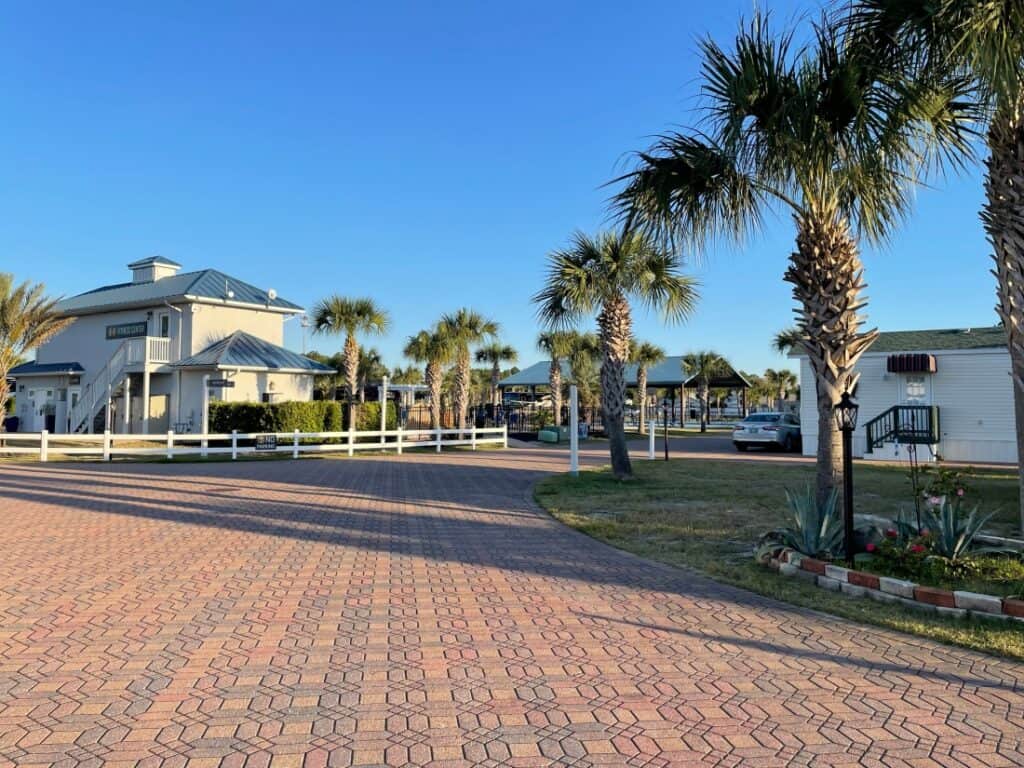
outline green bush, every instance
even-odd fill
[[[355,431],[376,431],[380,429],[380,404],[375,401],[356,405],[356,420]],[[387,403],[386,430],[394,430],[397,426],[397,416],[394,402]],[[348,429],[348,409],[343,407],[344,413],[342,420],[344,430]]]
[[[334,401],[314,401],[310,402],[291,401],[278,403],[228,402],[211,402],[209,408],[210,431],[214,433],[229,433],[233,430],[243,433],[274,432],[291,432],[297,429],[301,432],[319,432],[340,431],[342,422],[341,404]]]

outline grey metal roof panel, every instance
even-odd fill
[[[648,386],[661,387],[681,386],[693,377],[683,371],[683,356],[669,356],[659,364],[648,368]],[[499,386],[539,386],[548,384],[550,361],[545,360],[534,364],[502,380]],[[625,378],[627,385],[636,386],[638,365],[629,363],[625,369]],[[727,377],[730,382],[735,381],[735,386],[750,385],[734,370],[735,377]],[[571,369],[568,362],[562,361],[562,373],[564,381],[571,378]],[[724,382],[721,386],[727,386]]]
[[[151,265],[161,265],[181,268],[182,265],[174,261],[162,256],[153,256],[138,260],[127,265],[130,268],[134,268]]]
[[[333,369],[309,358],[242,331],[236,331],[229,336],[209,346],[195,355],[173,364],[178,367],[198,367],[202,368],[231,367],[302,370],[318,373],[334,373]]]
[[[38,375],[50,373],[84,373],[84,368],[77,362],[40,363],[32,361],[14,367],[9,371],[9,375],[13,376],[22,375]]]
[[[101,287],[60,301],[57,305],[57,311],[67,314],[123,305],[134,305],[149,302],[157,303],[162,300],[187,296],[218,300],[225,300],[227,291],[233,292],[232,302],[268,306],[280,309],[301,311],[302,307],[279,297],[269,301],[266,291],[217,270],[209,269],[163,277],[156,281],[141,283],[126,282]]]
[[[1000,326],[963,329],[946,329],[886,332],[880,333],[878,339],[867,351],[871,353],[921,352],[994,348],[1006,348],[1007,342],[1005,330]]]

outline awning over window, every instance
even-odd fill
[[[937,363],[934,355],[921,353],[890,354],[887,359],[887,371],[891,373],[935,373],[937,369]]]

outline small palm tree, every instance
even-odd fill
[[[695,380],[697,384],[698,398],[700,405],[700,431],[706,433],[710,408],[710,386],[713,379],[720,376],[727,375],[731,372],[731,368],[725,358],[713,351],[700,351],[684,355],[682,362],[684,377],[687,381]]]
[[[365,403],[366,388],[369,381],[381,379],[388,374],[388,368],[384,365],[381,353],[375,348],[360,349],[358,368],[358,397],[360,404]]]
[[[313,318],[314,333],[327,334],[345,334],[344,353],[342,372],[348,391],[349,403],[349,424],[356,423],[353,400],[357,389],[359,372],[359,346],[356,334],[362,333],[376,335],[384,334],[389,325],[389,316],[369,298],[351,298],[334,295],[319,301],[314,309]]]
[[[967,84],[954,78],[912,80],[881,66],[862,47],[850,45],[839,28],[827,22],[817,25],[814,43],[797,51],[791,44],[791,34],[775,36],[761,15],[738,33],[734,49],[728,52],[711,40],[703,42],[703,130],[665,135],[652,149],[638,155],[638,168],[620,179],[627,184],[615,202],[627,226],[637,223],[650,230],[700,247],[721,237],[739,240],[760,227],[765,213],[780,207],[792,214],[798,233],[784,279],[791,284],[798,307],[797,326],[818,385],[818,499],[823,504],[842,474],[841,452],[832,412],[843,392],[852,390],[858,377],[853,367],[877,336],[877,330],[864,330],[864,281],[857,234],[881,242],[909,210],[915,183],[942,158],[968,155],[975,109],[969,98]]]
[[[993,248],[998,301],[997,310],[1007,334],[1016,402],[1018,454],[1024,456],[1024,234],[1024,184],[1024,46],[1024,3],[1018,0],[857,0],[849,16],[854,33],[877,58],[889,56],[913,78],[932,80],[966,73],[975,87],[974,94],[986,108],[988,157],[985,162],[985,199],[981,219]],[[1024,469],[1020,475],[1020,522],[1024,532]]]
[[[391,380],[397,385],[415,385],[422,384],[424,380],[424,374],[422,370],[414,366],[401,367],[397,366],[391,371]]]
[[[501,373],[501,362],[515,363],[518,359],[517,351],[511,346],[496,341],[476,350],[475,360],[480,363],[487,363],[491,364],[490,381],[490,398],[492,405],[500,405],[501,401],[499,390],[499,384]]]
[[[470,347],[492,339],[499,333],[499,324],[468,308],[462,308],[456,312],[442,317],[439,327],[454,345],[455,357],[454,403],[458,429],[465,430],[468,410],[471,381],[471,358]]]
[[[769,368],[765,370],[764,377],[765,383],[771,388],[772,394],[772,398],[780,402],[785,400],[789,392],[796,388],[797,384],[797,376],[792,372],[785,369],[777,370]]]
[[[645,434],[646,427],[647,399],[647,383],[648,369],[664,361],[666,357],[664,349],[648,342],[633,343],[631,355],[631,361],[637,365],[637,394],[639,401],[640,426],[639,430],[641,434]]]
[[[4,419],[10,394],[8,372],[22,360],[26,353],[44,343],[71,324],[74,319],[62,316],[56,309],[57,300],[46,297],[44,284],[31,284],[27,281],[15,286],[13,274],[0,272],[0,432],[4,429]]]
[[[454,347],[451,339],[446,335],[441,327],[436,327],[430,331],[424,330],[409,338],[402,352],[406,357],[425,365],[425,382],[428,388],[428,401],[431,417],[431,427],[436,430],[441,428],[442,389],[445,376],[443,367],[453,359]]]
[[[783,355],[787,355],[796,350],[802,348],[803,336],[798,328],[792,327],[777,332],[773,338],[772,349],[776,352]]]
[[[596,407],[601,390],[599,369],[602,355],[602,348],[598,335],[592,332],[581,333],[576,331],[569,331],[569,359],[571,383],[577,387],[579,409],[588,412]]]
[[[624,369],[629,360],[632,329],[631,297],[650,308],[660,310],[667,321],[678,321],[689,315],[695,305],[697,294],[694,280],[679,273],[679,257],[638,232],[604,233],[594,238],[578,232],[573,236],[569,248],[554,252],[549,258],[549,270],[545,286],[533,299],[539,305],[538,315],[547,325],[573,325],[583,316],[596,312],[602,351],[601,393],[604,427],[608,434],[613,474],[620,479],[632,478],[632,470],[625,438],[624,415],[626,392]]]
[[[574,334],[566,331],[551,330],[542,332],[538,335],[537,344],[538,349],[547,354],[549,359],[549,388],[551,392],[554,422],[555,426],[561,426],[562,396],[562,362],[572,355],[573,349]]]

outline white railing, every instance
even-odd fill
[[[508,445],[507,427],[428,430],[420,429],[375,431],[250,433],[186,434],[167,433],[143,435],[106,432],[97,434],[23,433],[0,433],[0,455],[31,455],[44,462],[57,457],[93,456],[108,461],[115,456],[163,456],[169,459],[179,456],[229,455],[233,461],[240,456],[291,453],[292,458],[297,458],[303,453],[340,453],[352,456],[357,451],[394,451],[399,454],[408,449],[429,448],[439,452],[445,447],[468,446],[475,450],[482,445],[493,444]]]
[[[148,354],[145,362],[154,363],[167,363],[171,361],[171,349],[170,338],[160,337],[147,337],[148,347]]]

